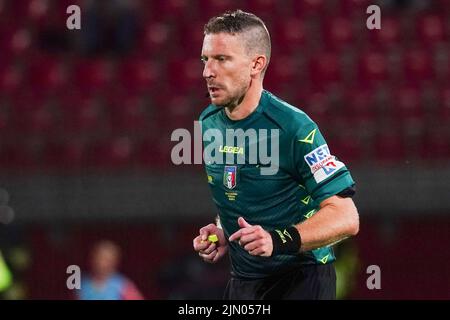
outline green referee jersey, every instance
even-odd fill
[[[252,225],[261,225],[264,229],[269,231],[296,224],[309,218],[317,212],[322,201],[354,185],[354,181],[344,164],[332,155],[317,125],[302,111],[281,100],[269,92],[264,90],[257,108],[245,119],[234,121],[227,117],[223,109],[210,104],[200,115],[204,150],[213,149],[210,144],[215,143],[216,147],[213,159],[223,159],[219,161],[211,161],[208,157],[204,159],[208,182],[212,192],[213,201],[217,206],[222,227],[227,238],[239,229],[237,221],[241,215]],[[306,264],[324,264],[333,262],[335,258],[332,247],[325,247],[297,254],[268,257],[252,256],[236,243],[229,243],[232,274],[244,278],[260,278],[275,274],[285,269],[290,269]],[[266,160],[264,164],[259,156],[252,158],[249,152],[252,147],[255,151],[255,141],[248,139],[235,139],[231,142],[225,140],[227,129],[237,130],[242,133],[256,132],[259,147],[265,145],[271,157],[277,152],[279,156],[276,174],[262,174],[261,169],[269,166]],[[219,139],[205,138],[207,131],[223,134],[223,142]],[[270,147],[278,140],[278,150]],[[279,132],[272,137],[271,132]]]

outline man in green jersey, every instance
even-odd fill
[[[263,78],[269,62],[271,53],[270,35],[262,20],[252,14],[237,10],[211,19],[206,25],[201,57],[204,64],[203,76],[206,81],[211,103],[201,114],[200,119],[204,145],[206,170],[214,201],[219,213],[216,222],[201,228],[197,237],[193,241],[194,248],[205,262],[215,263],[229,252],[231,263],[231,277],[223,298],[229,299],[335,299],[336,280],[333,262],[335,258],[331,246],[335,243],[358,233],[359,221],[357,210],[351,198],[354,193],[354,182],[345,165],[333,156],[316,124],[302,111],[281,100],[263,88]],[[212,240],[208,235],[217,235],[218,241]]]

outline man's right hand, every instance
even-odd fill
[[[227,253],[228,249],[228,244],[226,240],[222,229],[217,227],[215,224],[210,224],[203,227],[199,230],[199,234],[193,241],[193,245],[194,249],[205,262],[211,263],[215,263],[223,257]],[[208,240],[208,236],[212,234],[216,234],[218,238],[218,241],[214,243]]]

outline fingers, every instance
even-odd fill
[[[241,229],[239,230],[234,233],[229,237],[229,241],[235,241],[240,239],[242,234],[242,230],[244,229]]]
[[[193,244],[194,250],[198,252],[198,254],[205,262],[212,263],[216,262],[227,252],[228,248],[222,229],[220,229],[214,224],[210,224],[199,229],[199,235],[193,239]],[[208,236],[212,234],[216,234],[219,239],[219,242],[212,242],[208,240]]]
[[[242,235],[240,239],[239,240],[239,244],[242,246],[244,246],[249,243],[259,239],[262,238],[262,234],[256,231],[253,232],[245,235]]]
[[[210,223],[212,224],[210,224],[199,229],[199,236],[195,237],[193,241],[193,246],[195,250],[196,251],[205,250],[212,243],[208,241],[208,236],[211,234],[216,233],[217,229],[217,225]]]
[[[201,240],[201,236],[199,236],[194,239],[193,244],[194,250],[200,252],[208,254],[213,251],[217,247],[216,243],[213,243],[208,240]]]
[[[251,233],[261,227],[259,226],[253,226],[248,223],[243,217],[239,217],[238,220],[238,224],[240,228],[240,229],[229,237],[229,240],[232,241],[239,240],[239,238],[243,235]]]
[[[207,249],[210,244],[210,242],[208,241],[202,241],[202,236],[200,235],[193,240],[193,246],[195,251],[199,251]]]
[[[247,223],[246,223],[244,219],[238,221],[240,226],[245,224],[250,225],[242,228],[230,236],[229,241],[238,241],[240,246],[244,248],[249,254],[257,256],[271,256],[271,250],[272,240],[270,234],[266,231],[259,225],[252,226]]]
[[[209,254],[204,254],[200,252],[199,251],[199,255],[205,262],[210,263],[215,263],[221,259],[226,253],[228,249],[228,247],[219,246]]]
[[[257,225],[255,226],[253,226],[245,228],[240,229],[233,234],[229,237],[229,241],[233,241],[240,240],[242,243],[242,238],[247,235],[251,235],[251,234],[255,233],[258,235],[263,235],[261,234],[265,231],[264,230],[261,226]]]
[[[249,251],[249,254],[255,256],[270,256],[265,249],[261,246],[259,247],[258,247],[251,251]]]
[[[241,228],[245,228],[253,226],[249,224],[243,217],[239,217],[238,220],[238,224]]]
[[[217,226],[216,225],[211,223],[211,224],[208,225],[201,228],[200,227],[199,233],[202,237],[202,240],[207,240],[207,236],[212,233],[216,233],[215,232],[217,228]]]
[[[248,227],[240,229],[233,234],[229,237],[229,241],[234,241],[239,240],[242,236],[250,234],[257,231],[262,230],[261,226],[250,226],[252,227]]]
[[[217,247],[215,243],[210,243],[208,247],[206,249],[198,251],[200,252],[200,253],[208,255],[209,254],[215,250],[216,250]]]
[[[217,253],[214,257],[212,261],[212,263],[216,263],[221,257],[223,254],[224,253],[222,253],[218,250],[217,249]]]
[[[245,250],[251,255],[255,256],[259,256],[270,257],[272,253],[272,249],[271,244],[268,243],[262,240],[258,240],[251,243],[244,247]]]
[[[200,252],[199,251],[199,255],[204,261],[208,262],[210,262],[212,263],[217,255],[218,254],[218,250],[215,250],[208,254],[204,254]]]
[[[244,245],[242,243],[241,245],[245,250],[249,252],[258,248],[262,246],[263,244],[263,242],[262,241],[258,239],[259,240],[252,241]]]

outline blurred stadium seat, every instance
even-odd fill
[[[338,16],[336,16],[329,19],[323,19],[324,26],[323,24],[322,30],[325,32],[323,38],[325,47],[329,50],[339,51],[348,46],[356,39],[353,33],[352,22],[349,18]]]
[[[443,44],[447,39],[447,31],[445,23],[445,17],[437,14],[425,14],[419,16],[416,23],[417,31],[418,36],[419,34],[420,40],[424,46],[432,47],[439,44]]]
[[[4,104],[1,115],[4,123],[1,130],[20,130],[24,126],[23,134],[59,134],[63,136],[94,134],[109,134],[134,133],[129,137],[138,144],[145,130],[153,131],[160,127],[181,125],[197,117],[204,103],[194,106],[190,97],[203,95],[202,67],[198,57],[203,39],[202,28],[208,17],[236,5],[232,0],[189,2],[182,0],[138,2],[139,34],[141,39],[132,53],[119,58],[108,56],[70,56],[46,50],[40,43],[40,32],[54,23],[49,21],[49,12],[62,9],[64,5],[53,1],[31,0],[20,2],[9,2],[0,8],[0,14],[9,17],[15,12],[26,12],[26,21],[6,19],[0,32],[0,91]],[[383,17],[383,28],[369,33],[362,38],[358,21],[369,2],[364,0],[348,0],[334,3],[320,0],[292,1],[283,6],[272,0],[251,0],[244,5],[247,9],[261,12],[272,31],[274,54],[265,83],[270,90],[293,98],[292,103],[304,106],[319,123],[327,117],[326,107],[318,107],[329,98],[324,92],[338,85],[345,84],[346,90],[339,92],[345,99],[345,106],[339,112],[355,125],[374,123],[379,110],[373,106],[374,92],[380,88],[392,87],[398,88],[388,94],[391,98],[389,114],[401,122],[408,123],[413,117],[419,124],[426,119],[419,96],[422,88],[437,86],[450,79],[450,60],[448,56],[448,20],[444,11],[433,10],[413,12],[410,17],[398,18],[398,11],[391,11]],[[436,111],[441,122],[450,118],[446,88],[436,94]],[[53,99],[52,107],[25,106],[24,98],[17,99],[23,87],[39,99]],[[166,109],[165,115],[151,116],[142,102],[141,95],[147,101],[154,101],[157,107]],[[263,14],[280,11],[287,15],[286,19],[273,19]],[[168,102],[160,99],[162,91],[174,97]],[[407,22],[414,25],[412,32],[405,32],[404,27]],[[67,89],[70,95],[60,96]],[[177,44],[181,45],[184,51],[179,51]]]

